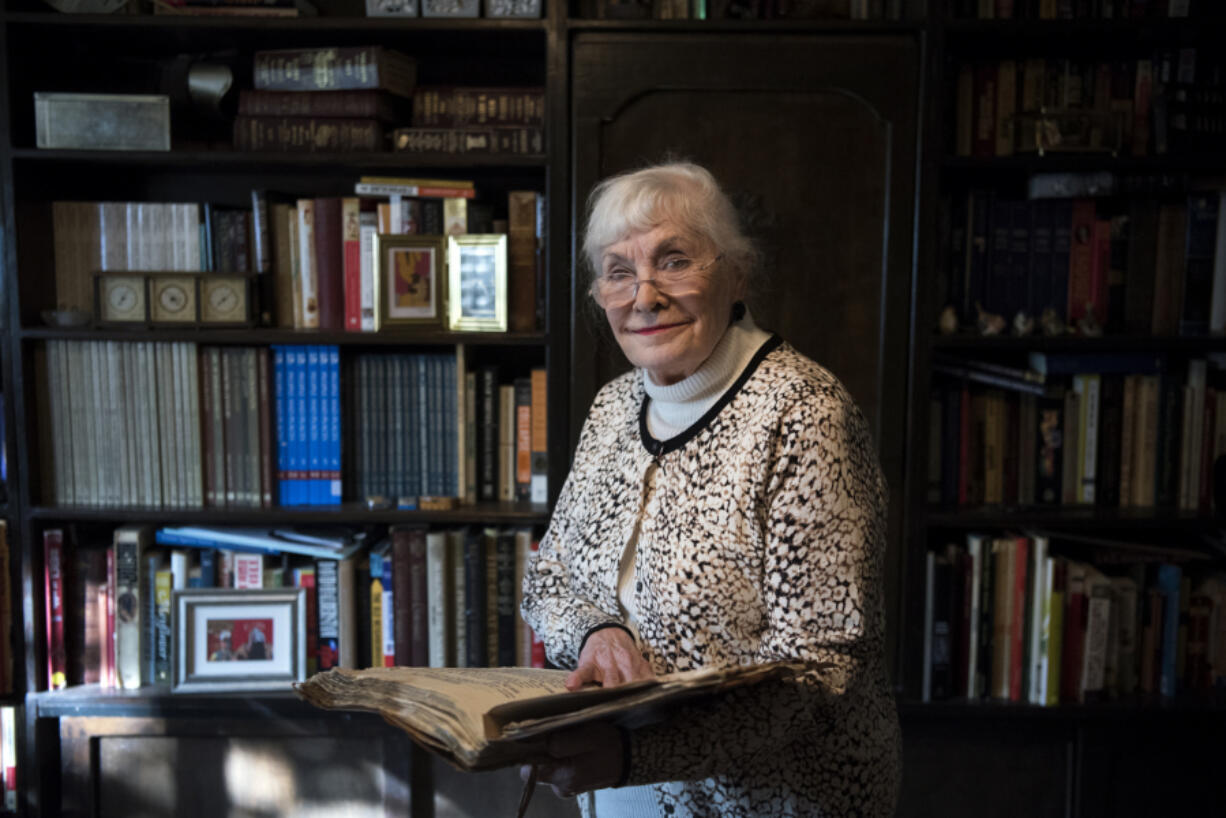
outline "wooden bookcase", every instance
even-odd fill
[[[970,356],[1050,351],[1147,351],[1185,358],[1226,350],[1226,341],[1188,338],[1000,339],[936,337],[943,200],[970,185],[1014,191],[1035,170],[1222,173],[1225,154],[1129,158],[1044,157],[960,158],[949,148],[951,65],[964,56],[1098,49],[1113,53],[1162,44],[1220,42],[1223,28],[1162,21],[1093,23],[953,20],[943,0],[904,3],[909,12],[896,21],[751,20],[672,21],[582,19],[578,3],[546,3],[542,20],[372,19],[329,15],[289,20],[60,15],[35,0],[24,0],[0,12],[0,229],[0,348],[11,491],[0,512],[8,520],[14,609],[15,703],[25,707],[21,788],[24,815],[98,814],[98,748],[111,741],[119,759],[140,760],[130,738],[185,738],[186,746],[227,736],[250,739],[371,735],[405,787],[385,789],[385,814],[431,815],[439,768],[374,719],[313,711],[288,697],[129,695],[83,690],[46,693],[41,530],[57,523],[101,528],[127,522],[329,523],[543,524],[548,508],[495,504],[442,512],[307,509],[167,511],[54,507],[39,494],[39,418],[34,397],[34,351],[48,340],[127,339],[129,332],[49,329],[38,316],[50,303],[50,273],[18,265],[17,205],[30,200],[188,200],[243,204],[254,186],[313,195],[346,193],[360,173],[470,177],[490,200],[521,186],[545,193],[548,206],[546,320],[539,332],[496,336],[440,333],[350,334],[273,330],[157,330],[149,338],[227,345],[338,344],[344,355],[367,349],[441,349],[460,342],[493,359],[545,365],[548,373],[551,501],[566,475],[574,442],[596,388],[623,364],[587,309],[575,239],[586,195],[598,178],[674,150],[713,166],[745,200],[778,251],[770,291],[754,315],[845,379],[869,409],[892,492],[886,583],[890,657],[904,730],[903,815],[1152,814],[1186,791],[1201,804],[1221,807],[1207,787],[1220,760],[1224,710],[1200,707],[1064,706],[1050,709],[981,702],[918,703],[923,644],[924,552],[939,539],[975,529],[1132,530],[1189,533],[1218,527],[1206,517],[1161,511],[936,509],[926,503],[927,409],[933,352]],[[377,154],[246,154],[181,144],[167,154],[46,151],[34,148],[31,94],[47,76],[65,84],[87,75],[91,89],[107,89],[106,67],[120,57],[231,49],[244,58],[260,48],[379,43],[417,56],[423,82],[544,85],[548,112],[545,156],[507,159]],[[797,134],[818,200],[776,167],[781,135]],[[854,127],[878,126],[886,136],[860,139],[844,161],[823,166],[823,152],[840,151],[830,109]],[[840,198],[878,208],[873,218],[813,241]],[[833,334],[812,319],[824,307],[841,321]],[[831,91],[849,108],[804,107]],[[813,257],[850,265],[812,276]],[[755,103],[762,140],[739,111]],[[771,93],[784,102],[762,113]],[[798,311],[795,292],[815,305]],[[873,114],[857,120],[856,104]]]

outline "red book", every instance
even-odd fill
[[[1068,285],[1068,320],[1074,322],[1086,316],[1087,308],[1093,299],[1091,278],[1095,254],[1096,206],[1092,199],[1079,199],[1074,201],[1070,245]]]
[[[345,197],[341,201],[343,276],[344,327],[347,331],[357,332],[361,330],[361,291],[360,200],[355,197]]]
[[[341,199],[333,197],[315,198],[314,243],[316,258],[319,318],[319,329],[340,331],[345,328],[344,273],[342,230],[342,212]]]
[[[316,598],[316,585],[315,568],[312,566],[294,569],[295,587],[306,588],[306,617],[307,621],[306,648],[307,676],[313,675],[317,671],[318,657],[318,614]]]
[[[44,550],[46,635],[47,643],[47,677],[49,690],[64,689],[67,684],[67,657],[64,627],[64,612],[63,533],[61,529],[46,529],[43,533]]]
[[[1025,653],[1026,607],[1030,542],[1028,538],[1020,536],[1015,539],[1016,545],[1012,555],[1015,559],[1013,599],[1013,604],[1010,613],[1010,701],[1024,701],[1022,688]]]

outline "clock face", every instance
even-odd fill
[[[205,322],[224,323],[243,323],[247,316],[247,289],[245,280],[230,278],[212,280],[206,275],[201,281],[202,291],[201,295],[202,301],[201,319]]]
[[[152,282],[153,320],[161,322],[188,323],[196,321],[195,294],[195,281],[189,278],[174,278],[163,280],[153,277]]]
[[[108,276],[101,279],[100,296],[101,318],[107,322],[125,322],[142,323],[146,319],[144,279],[140,277],[124,276]]]

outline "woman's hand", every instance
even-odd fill
[[[649,663],[645,660],[629,634],[620,627],[606,627],[590,634],[579,657],[578,667],[566,679],[566,687],[573,691],[590,682],[595,682],[604,687],[611,687],[633,681],[655,678],[655,674]]]
[[[624,760],[623,746],[624,736],[622,731],[604,721],[573,728],[548,736],[542,747],[543,758],[534,765],[521,766],[521,778],[527,782],[531,774],[532,766],[536,767],[538,782],[550,785],[557,796],[568,797],[592,790],[615,786],[622,779]]]

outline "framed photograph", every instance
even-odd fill
[[[301,588],[256,589],[242,590],[207,588],[174,591],[172,604],[174,626],[172,693],[267,690],[287,690],[292,682],[305,680],[306,662],[306,590]]]
[[[449,302],[448,313],[448,325],[451,330],[506,332],[507,326],[507,234],[469,234],[447,237]]]
[[[380,327],[400,325],[442,325],[446,301],[445,248],[443,236],[378,234],[376,238],[376,251]]]

